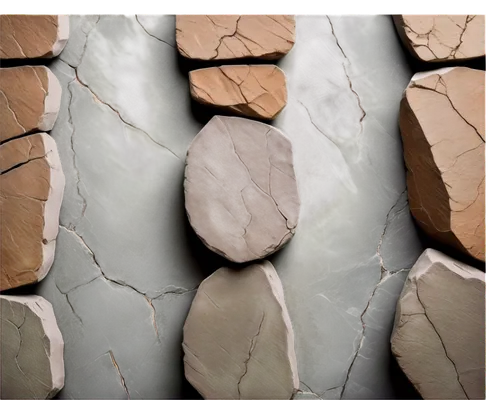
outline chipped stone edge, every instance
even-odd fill
[[[69,38],[70,30],[70,20],[68,15],[58,15],[57,39],[52,48],[52,50],[49,54],[49,57],[55,57],[59,55],[65,47],[67,42]]]
[[[44,242],[42,242],[43,259],[42,264],[37,272],[38,281],[42,280],[48,273],[53,263],[55,254],[55,240],[58,234],[59,228],[59,216],[64,192],[65,182],[65,178],[59,156],[56,143],[54,139],[46,133],[39,133],[43,141],[46,155],[45,159],[49,165],[50,171],[50,175],[49,182],[50,186],[47,200],[44,205],[44,217],[43,238]]]
[[[20,303],[26,306],[39,317],[46,336],[49,341],[50,352],[49,359],[52,380],[53,390],[49,393],[49,397],[52,397],[64,387],[65,374],[64,367],[64,341],[55,316],[51,303],[42,297],[37,295],[24,295],[18,296],[4,295],[0,295],[0,297],[9,301]]]
[[[47,75],[48,82],[48,86],[44,101],[44,111],[40,118],[38,122],[38,126],[41,131],[48,131],[52,129],[56,121],[59,112],[61,101],[62,93],[62,89],[58,79],[48,67],[44,66],[42,68],[44,69]]]
[[[275,268],[271,262],[265,259],[259,266],[266,275],[270,283],[271,290],[282,310],[282,317],[285,324],[287,335],[287,342],[288,354],[292,376],[292,381],[294,388],[293,396],[299,391],[300,383],[298,372],[297,357],[296,359],[294,333],[291,319],[286,304],[283,286]]]
[[[407,87],[408,88],[410,87],[417,82],[417,81],[436,74],[441,76],[446,74],[458,67],[444,67],[442,68],[441,68],[429,71],[418,72],[414,74],[409,83]]]
[[[477,279],[485,282],[485,273],[464,263],[456,260],[435,249],[427,248],[417,260],[413,267],[410,271],[407,278],[409,280],[418,280],[429,270],[439,264],[440,265],[443,259],[450,263],[446,264],[446,268],[466,279]],[[463,275],[463,271],[471,275],[468,277]],[[423,264],[424,262],[428,263],[427,265]]]

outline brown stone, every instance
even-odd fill
[[[198,290],[185,323],[183,342],[185,375],[187,379],[205,399],[290,399],[299,388],[299,384],[292,326],[285,302],[283,290],[280,280],[272,264],[268,260],[239,270],[222,267],[202,282]]]
[[[0,15],[0,59],[50,58],[59,55],[65,46],[69,36],[69,17],[65,15]]]
[[[0,254],[2,265],[0,272],[0,291],[37,282],[45,277],[53,262],[55,247],[55,240],[58,232],[59,216],[65,181],[55,141],[45,133],[39,133],[6,142],[0,146],[0,208],[2,236]]]
[[[0,142],[26,133],[37,131],[47,131],[52,129],[58,114],[61,100],[61,88],[57,78],[46,66],[21,66],[23,67],[5,68],[0,69],[0,118],[2,122],[0,129]]]
[[[291,143],[282,132],[272,126],[244,118],[214,116],[193,140],[187,153],[184,185],[186,210],[191,224],[195,232],[210,249],[232,261],[245,262],[263,258],[276,251],[289,241],[295,232],[300,208],[300,202],[293,164],[293,156]]]
[[[400,110],[400,127],[403,140],[405,161],[408,171],[407,180],[410,209],[418,223],[428,234],[444,243],[485,262],[485,72],[462,67],[444,69],[416,74],[405,91]]]
[[[61,390],[64,385],[64,362],[63,358],[64,344],[51,304],[43,298],[35,295],[19,296],[10,296],[0,295],[1,318],[1,326],[0,333],[1,337],[0,356],[1,371],[0,378],[0,398],[5,399],[42,399],[51,398]]]
[[[189,73],[191,96],[200,103],[218,107],[245,116],[263,119],[274,119],[286,104],[287,98],[286,79],[283,71],[279,67],[268,65],[243,65],[239,66],[225,66],[194,70]]]
[[[286,15],[181,15],[176,17],[176,34],[177,48],[184,57],[201,60],[214,60],[248,58],[279,59],[289,52],[295,41],[295,17]]]
[[[485,399],[485,273],[455,260],[433,249],[427,249],[416,262],[409,274],[398,302],[393,333],[391,339],[391,348],[400,366],[420,393],[424,399]]]
[[[404,44],[413,56],[423,61],[430,62],[438,62],[463,59],[468,59],[485,56],[485,15],[398,15],[393,17],[398,32]]]

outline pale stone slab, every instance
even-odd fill
[[[64,342],[53,311],[52,305],[42,297],[34,295],[18,296],[12,296],[0,295],[1,313],[1,342],[0,351],[1,375],[0,394],[2,399],[40,399],[51,398],[64,387],[64,378],[65,374],[63,356]]]
[[[0,129],[0,142],[26,133],[37,131],[48,131],[52,129],[57,118],[60,106],[62,89],[56,76],[46,66],[21,66],[23,67],[5,68],[0,68],[0,118],[2,122]]]
[[[250,58],[277,59],[287,54],[295,43],[295,16],[283,15],[177,15],[176,20],[176,40],[178,50],[184,57],[201,60],[214,60]]]
[[[52,58],[60,54],[66,44],[69,37],[69,17],[66,15],[0,15],[0,59]]]
[[[485,276],[483,272],[455,260],[433,249],[426,249],[409,273],[398,303],[391,341],[392,351],[402,369],[425,399],[485,399]]]
[[[0,146],[0,184],[1,190],[0,205],[2,237],[0,252],[2,263],[0,274],[0,291],[40,281],[46,276],[53,262],[57,234],[59,229],[59,215],[65,184],[65,179],[55,141],[45,133],[39,133],[6,142]]]
[[[416,74],[411,81],[401,102],[400,117],[400,125],[408,171],[407,179],[410,208],[414,217],[425,232],[438,240],[480,260],[485,261],[485,75],[483,71],[460,67]]]
[[[266,257],[286,244],[294,234],[298,221],[300,202],[293,164],[293,155],[291,143],[282,132],[272,126],[242,118],[214,116],[194,139],[187,153],[184,185],[186,210],[191,224],[196,233],[210,249],[232,261],[245,262]]]
[[[279,67],[268,65],[240,65],[236,66],[223,66],[190,71],[189,75],[191,95],[196,101],[241,115],[256,118],[270,120],[274,119],[285,106],[287,101],[286,79],[283,71]]]
[[[294,346],[293,330],[286,306],[281,282],[272,264],[268,260],[239,270],[221,268],[202,282],[195,297],[184,326],[184,336],[183,341],[185,376],[205,399],[290,399],[299,388],[299,381]]]
[[[485,15],[398,15],[393,17],[398,32],[404,44],[413,56],[420,60],[428,62],[438,62],[469,59],[485,56]]]

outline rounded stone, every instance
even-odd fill
[[[185,205],[189,220],[195,232],[210,249],[232,261],[241,263],[263,258],[276,251],[289,241],[295,232],[299,216],[300,202],[293,164],[293,155],[291,143],[282,132],[270,125],[242,118],[214,116],[194,139],[187,153],[184,185],[185,193]]]

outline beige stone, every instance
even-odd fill
[[[299,384],[292,326],[286,306],[281,282],[272,264],[268,260],[239,270],[221,268],[203,281],[198,290],[185,323],[183,341],[185,376],[205,399],[290,399],[299,388]]]
[[[402,369],[420,393],[424,399],[485,399],[485,273],[457,261],[433,249],[427,249],[420,257],[409,273],[397,306],[394,328],[391,339],[392,351]]]
[[[64,387],[64,362],[63,358],[64,342],[53,311],[52,305],[42,297],[34,295],[20,296],[10,296],[0,295],[1,317],[1,336],[0,357],[1,371],[0,398],[5,399],[40,399],[51,398]]]
[[[201,60],[213,60],[249,58],[277,59],[288,53],[295,42],[295,17],[287,15],[178,15],[176,19],[176,34],[177,48],[184,57]]]
[[[0,69],[0,142],[30,132],[51,130],[56,120],[59,111],[62,91],[57,77],[45,66],[21,66],[23,67],[5,68]]]
[[[410,209],[414,217],[425,232],[444,243],[485,262],[485,72],[462,67],[444,69],[416,74],[412,79],[404,94],[401,104],[400,117],[400,127],[403,140],[405,161],[408,171],[407,180]]]
[[[274,119],[287,103],[287,96],[286,79],[283,71],[279,67],[268,65],[243,65],[239,66],[225,66],[194,70],[189,73],[191,95],[198,102],[213,106],[245,116],[269,120]]]
[[[245,262],[263,258],[276,251],[289,241],[295,232],[298,221],[300,202],[293,164],[293,156],[291,142],[278,129],[266,124],[242,118],[214,116],[193,140],[187,153],[184,185],[186,210],[191,224],[195,232],[209,248],[232,261]]]
[[[50,58],[59,55],[63,49],[69,37],[69,17],[66,15],[0,15],[0,59],[18,59],[41,58]]]
[[[2,265],[0,272],[0,291],[37,282],[45,277],[53,262],[56,238],[59,226],[59,215],[65,183],[64,177],[55,141],[45,133],[39,133],[6,142],[0,146],[0,206],[2,241],[1,239],[0,257]]]
[[[398,15],[393,17],[398,32],[404,44],[413,56],[423,61],[430,62],[439,62],[452,60],[469,59],[485,56],[485,15]]]

